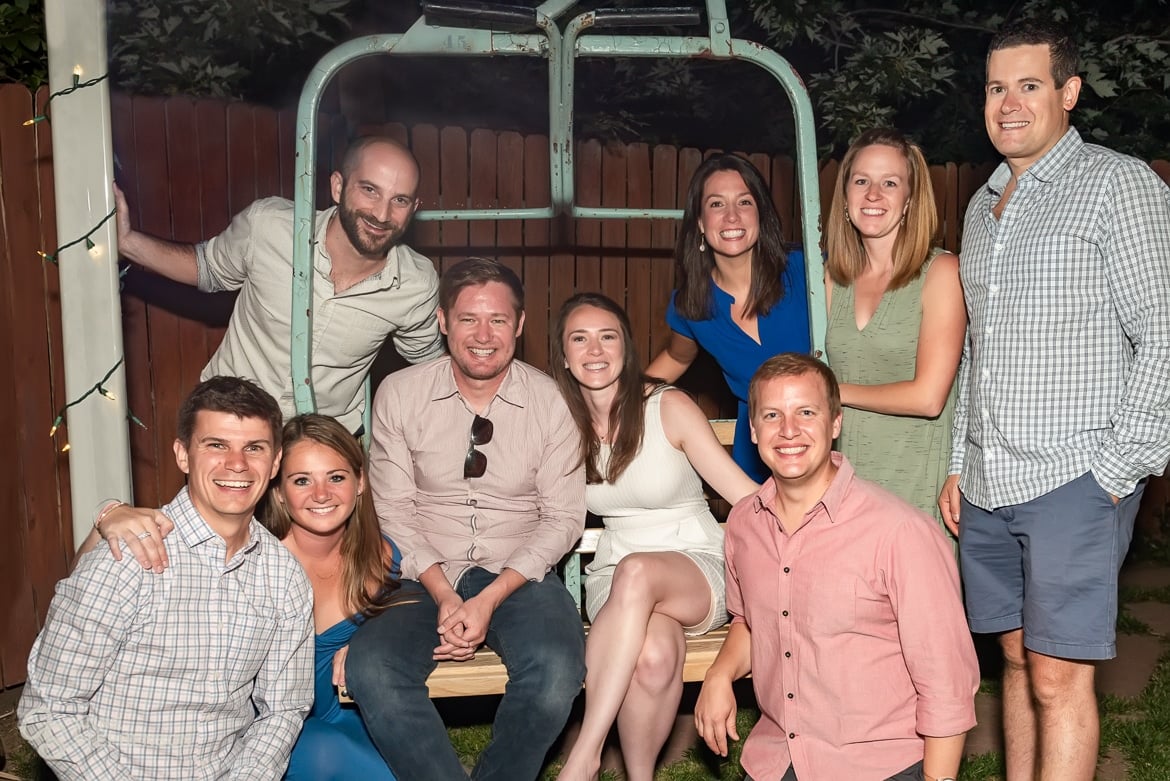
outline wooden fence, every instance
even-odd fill
[[[67,461],[46,435],[63,397],[58,270],[38,260],[35,250],[56,247],[50,137],[47,126],[23,127],[34,99],[22,86],[0,85],[0,344],[14,380],[0,389],[0,430],[11,432],[8,476],[0,488],[0,527],[9,543],[8,561],[0,577],[3,638],[0,642],[0,679],[5,687],[23,681],[25,658],[51,598],[55,581],[65,574],[72,550]],[[115,97],[112,101],[112,128],[118,182],[128,197],[135,226],[155,235],[189,243],[216,234],[250,201],[268,195],[293,196],[294,114],[236,103],[204,100]],[[601,290],[627,307],[643,357],[661,347],[668,334],[663,315],[673,282],[673,222],[649,221],[558,220],[415,223],[406,241],[444,268],[471,253],[496,257],[517,271],[527,287],[527,321],[519,352],[526,361],[545,369],[549,353],[549,323],[562,301],[578,290]],[[170,452],[178,406],[220,340],[233,298],[201,294],[135,268],[126,275],[122,300],[129,407],[147,428],[130,427],[135,500],[148,506],[168,501],[183,481]],[[381,128],[407,142],[421,162],[423,208],[546,205],[549,198],[547,137],[425,126]],[[576,149],[577,200],[586,205],[675,208],[679,206],[691,174],[704,155],[700,150],[641,144],[618,145],[584,141]],[[941,244],[957,250],[963,210],[970,195],[989,173],[989,167],[949,164],[930,169],[942,220]],[[749,157],[767,175],[788,239],[798,239],[798,207],[791,159],[756,154]],[[709,414],[733,409],[717,370],[710,361],[697,363],[682,383],[698,393]],[[346,142],[344,121],[328,114],[320,119],[319,171],[328,171]],[[832,160],[820,169],[822,209],[826,208],[837,165]],[[319,206],[328,203],[327,176],[317,178]],[[390,350],[378,364],[382,373],[395,364]],[[1162,176],[1170,181],[1170,164],[1156,163]]]

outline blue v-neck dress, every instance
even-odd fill
[[[735,299],[716,285],[711,285],[714,301],[714,315],[710,319],[694,320],[683,318],[676,310],[675,301],[677,290],[672,294],[666,317],[668,324],[672,330],[696,342],[713,357],[718,364],[731,391],[738,401],[737,422],[732,454],[734,460],[754,481],[763,482],[771,473],[760,459],[755,445],[751,442],[747,401],[750,379],[760,365],[770,357],[783,352],[807,353],[811,350],[805,262],[802,250],[790,250],[784,278],[784,297],[765,315],[758,317],[759,343],[735,323],[730,314]]]
[[[351,704],[341,705],[332,682],[332,661],[336,652],[346,645],[360,624],[360,620],[344,619],[315,637],[315,699],[300,735],[293,748],[285,778],[289,781],[345,781],[350,778],[365,781],[397,781],[374,745],[355,706]],[[393,544],[393,570],[397,572],[401,554]]]

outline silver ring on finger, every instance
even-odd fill
[[[142,540],[150,537],[152,533],[143,531],[145,532],[139,533],[136,537],[140,540]]]

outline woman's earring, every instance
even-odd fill
[[[707,248],[705,242],[705,234],[701,233],[700,235],[699,250],[701,252],[705,252]]]

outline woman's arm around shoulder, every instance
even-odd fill
[[[671,445],[685,454],[695,471],[722,497],[732,505],[760,488],[732,459],[715,435],[706,416],[694,401],[684,392],[677,389],[668,389],[663,392],[661,403],[661,415],[664,432]]]
[[[958,256],[945,252],[935,258],[927,272],[922,292],[922,316],[920,325],[914,377],[909,380],[879,385],[842,384],[842,402],[848,406],[884,414],[915,416],[929,418],[938,416],[945,406],[957,373],[967,326],[967,315],[959,277]]]
[[[646,368],[645,375],[668,382],[675,382],[690,366],[698,355],[699,347],[695,341],[672,330],[668,345],[654,358]]]

